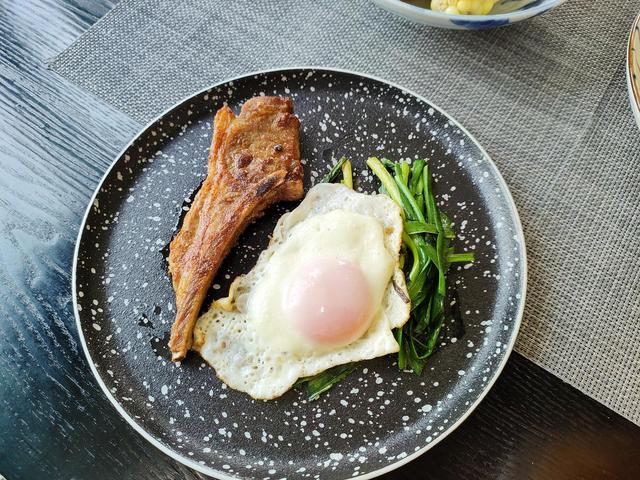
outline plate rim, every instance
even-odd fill
[[[423,96],[394,82],[369,74],[342,68],[304,65],[300,66],[293,65],[259,70],[240,74],[209,85],[181,99],[163,111],[143,126],[117,154],[100,179],[88,203],[79,228],[74,249],[71,280],[72,286],[72,300],[76,327],[84,355],[94,377],[104,394],[117,411],[135,431],[164,454],[188,467],[206,475],[223,480],[236,480],[240,478],[198,463],[174,451],[145,430],[122,406],[112,395],[96,368],[84,336],[77,301],[77,271],[80,242],[85,229],[87,219],[103,184],[120,159],[142,133],[183,103],[221,85],[244,78],[268,73],[310,70],[332,73],[337,72],[363,77],[392,86],[424,102],[448,118],[449,122],[461,130],[479,149],[484,158],[496,173],[498,182],[505,194],[509,209],[515,221],[517,241],[521,248],[521,263],[522,267],[520,301],[510,339],[500,363],[480,394],[469,406],[461,417],[450,425],[448,429],[422,448],[405,457],[386,466],[357,477],[363,480],[374,478],[390,472],[414,460],[432,448],[454,431],[470,416],[491,389],[501,374],[513,350],[522,322],[526,300],[528,277],[527,257],[524,233],[518,212],[510,190],[497,166],[484,148],[470,132],[453,116]]]
[[[636,31],[640,24],[640,13],[632,23],[627,43],[626,59],[625,64],[625,69],[630,106],[635,120],[640,128],[640,85],[632,80],[633,72],[632,73],[634,63],[632,54],[633,46],[636,36]]]

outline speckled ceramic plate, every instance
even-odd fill
[[[252,74],[211,87],[180,103],[145,128],[117,158],[94,195],[79,236],[75,260],[74,295],[80,337],[93,371],[109,399],[128,422],[155,446],[194,469],[221,478],[371,478],[401,465],[423,453],[457,427],[479,403],[501,371],[514,344],[523,308],[526,278],[525,252],[521,227],[507,187],[488,155],[458,123],[422,97],[380,80],[349,72],[302,68]],[[247,98],[264,94],[292,96],[301,124],[301,143],[307,189],[327,170],[331,159],[345,154],[354,161],[357,180],[370,153],[395,159],[427,157],[435,164],[436,192],[445,212],[452,218],[460,235],[458,248],[474,249],[478,261],[470,268],[459,267],[451,272],[451,312],[439,347],[421,377],[399,371],[392,356],[370,361],[318,401],[306,402],[304,392],[292,391],[275,401],[254,401],[245,394],[226,388],[195,353],[180,364],[171,364],[166,343],[176,307],[165,260],[166,247],[182,214],[205,175],[214,112],[225,102],[236,110]],[[249,228],[225,261],[211,290],[211,298],[225,294],[232,278],[251,268],[279,217],[294,204],[280,204]],[[375,186],[359,180],[358,189],[371,192]]]
[[[627,53],[627,62],[626,75],[631,107],[638,126],[640,126],[640,16],[638,16],[632,26],[628,42]]]

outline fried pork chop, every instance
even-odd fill
[[[279,200],[298,200],[303,196],[302,172],[299,143],[299,120],[293,113],[293,102],[290,98],[270,97],[255,97],[245,102],[238,117],[225,105],[215,115],[213,139],[208,161],[208,175],[196,196],[180,230],[170,244],[169,267],[176,296],[176,317],[173,325],[169,344],[174,362],[183,359],[191,346],[193,329],[206,294],[221,263],[247,225],[263,213],[265,208]]]

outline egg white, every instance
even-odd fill
[[[215,369],[217,376],[230,387],[247,393],[257,399],[273,399],[288,391],[298,378],[314,375],[334,366],[397,352],[399,348],[391,330],[402,326],[409,317],[410,307],[403,274],[398,265],[402,231],[402,220],[399,207],[385,195],[368,195],[356,192],[340,184],[319,184],[311,189],[299,207],[280,218],[268,248],[263,251],[252,271],[234,281],[228,297],[214,302],[210,309],[198,319],[194,333],[194,348]],[[375,311],[368,329],[360,338],[345,346],[329,348],[311,344],[287,325],[281,310],[281,292],[288,275],[295,267],[314,257],[332,254],[353,261],[360,266],[371,288]],[[349,229],[348,221],[357,222],[356,228]]]

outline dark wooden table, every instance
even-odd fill
[[[121,419],[95,383],[80,348],[71,303],[71,265],[77,230],[90,195],[115,154],[140,129],[137,123],[47,70],[47,60],[61,51],[116,3],[106,0],[0,0],[0,474],[9,479],[170,479],[203,477],[160,453],[138,435]],[[515,353],[495,386],[473,415],[452,435],[416,461],[388,475],[387,479],[494,478],[640,478],[640,429]]]

